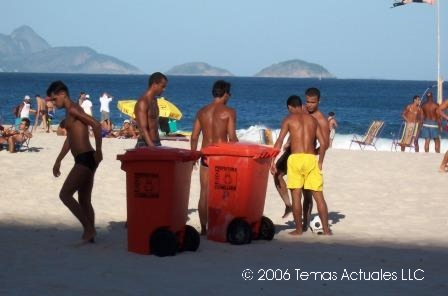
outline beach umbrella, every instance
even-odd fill
[[[159,116],[177,120],[181,120],[182,114],[178,107],[163,97],[159,97],[157,101],[159,109]],[[134,108],[137,100],[119,100],[117,103],[117,108],[123,113],[135,119]]]

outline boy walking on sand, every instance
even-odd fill
[[[96,234],[94,223],[94,211],[91,201],[91,196],[93,185],[95,172],[99,164],[102,160],[102,147],[101,127],[100,123],[91,116],[87,115],[79,105],[71,101],[67,86],[61,81],[55,81],[47,88],[47,95],[57,108],[62,108],[66,110],[65,125],[67,132],[67,137],[53,167],[53,175],[59,178],[61,161],[70,150],[75,160],[75,164],[66,179],[59,194],[60,198],[82,225],[84,230],[82,237],[82,242],[94,242],[94,238]],[[89,139],[89,126],[91,126],[95,139],[96,150],[93,149]],[[73,196],[75,192],[78,192],[78,202]]]
[[[289,132],[289,138],[291,153],[288,159],[287,163],[288,179],[287,186],[291,191],[293,213],[296,229],[289,234],[296,235],[301,235],[303,232],[302,209],[301,199],[302,193],[302,188],[310,190],[316,202],[319,216],[322,222],[324,234],[331,234],[328,223],[328,211],[323,192],[323,180],[321,172],[323,161],[328,143],[317,121],[313,116],[306,114],[302,111],[302,103],[299,96],[293,95],[288,98],[287,104],[293,111],[283,120],[280,133],[274,147],[280,150],[284,139]],[[319,159],[317,160],[315,154],[315,139],[318,139],[321,149],[319,149]],[[275,162],[273,160],[271,166],[271,170],[274,174],[276,170]]]

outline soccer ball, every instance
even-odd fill
[[[313,233],[319,234],[323,234],[322,222],[321,221],[318,215],[317,215],[311,220],[310,225],[310,227]]]

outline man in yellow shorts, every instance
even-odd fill
[[[302,103],[299,96],[293,95],[288,98],[287,105],[296,110],[285,117],[282,123],[280,133],[276,142],[274,148],[280,149],[288,132],[291,152],[287,162],[288,178],[287,187],[291,190],[293,214],[296,229],[289,234],[296,235],[300,235],[303,233],[302,209],[301,199],[302,193],[302,188],[310,190],[316,202],[319,216],[321,220],[324,234],[328,235],[331,234],[328,222],[328,211],[323,192],[323,179],[321,171],[324,158],[328,142],[322,131],[319,127],[317,120],[309,114],[305,114],[302,110]],[[315,151],[315,141],[316,137],[319,142],[321,149],[319,149],[319,158],[316,160]],[[276,168],[274,160],[271,165],[271,172],[275,173]]]

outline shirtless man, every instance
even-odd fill
[[[438,108],[436,112],[442,118],[446,120],[448,120],[448,115],[446,115],[445,110],[448,109],[448,100],[445,100]],[[444,173],[448,172],[448,149],[447,152],[445,154],[441,164],[439,168],[439,171]]]
[[[47,95],[47,97],[45,100],[46,104],[47,116],[47,131],[48,133],[51,125],[52,120],[54,117],[55,113],[55,109],[53,101]]]
[[[197,112],[193,127],[190,143],[192,151],[197,151],[199,135],[202,131],[202,141],[201,148],[207,147],[211,144],[216,143],[237,142],[238,140],[236,133],[236,111],[226,105],[231,95],[230,90],[231,84],[222,80],[218,80],[213,84],[212,94],[214,98],[213,102],[203,107]],[[200,174],[200,197],[198,205],[198,209],[201,227],[201,235],[206,235],[208,217],[207,217],[209,174],[207,161],[204,157],[201,159]]]
[[[287,104],[296,110],[290,114],[283,120],[278,138],[273,148],[280,149],[286,135],[289,134],[291,153],[287,161],[288,171],[288,179],[287,186],[291,190],[293,213],[296,229],[289,233],[293,235],[299,235],[303,234],[302,206],[301,202],[302,188],[310,190],[316,202],[319,216],[322,222],[323,232],[327,235],[331,234],[328,223],[328,211],[323,192],[323,180],[321,172],[324,158],[328,143],[316,119],[302,110],[302,103],[300,97],[293,95],[288,98]],[[320,144],[319,155],[319,160],[316,159],[315,150],[315,145],[316,137]],[[274,173],[276,169],[274,161],[272,161],[271,169]]]
[[[81,107],[70,99],[67,86],[61,81],[55,81],[47,88],[47,94],[58,109],[66,109],[65,124],[67,136],[62,148],[55,162],[53,169],[53,175],[58,178],[61,174],[60,171],[61,161],[70,150],[75,160],[75,164],[68,175],[61,189],[59,196],[62,201],[80,222],[84,230],[82,237],[82,242],[94,242],[94,238],[96,234],[94,220],[94,211],[91,201],[91,196],[93,185],[95,172],[99,164],[103,160],[102,149],[101,124],[92,117],[86,114]],[[96,152],[90,143],[89,136],[89,126],[91,127],[95,138]],[[75,192],[78,192],[78,202],[73,196]]]
[[[430,139],[433,139],[435,144],[435,149],[436,153],[440,153],[440,137],[442,130],[441,119],[437,112],[438,104],[433,101],[433,95],[430,91],[426,95],[426,100],[421,107],[423,115],[423,123],[421,131],[421,137],[425,139],[425,144],[424,146],[425,152],[429,152]]]
[[[34,130],[36,130],[38,125],[40,121],[43,126],[43,128],[46,132],[50,132],[47,126],[48,122],[47,121],[47,109],[45,100],[39,95],[35,95],[36,100],[37,108],[35,119]]]
[[[421,102],[421,100],[420,96],[416,95],[413,98],[413,102],[405,107],[404,111],[402,112],[402,116],[406,123],[414,124],[418,123],[420,127],[421,126],[423,118],[423,114],[422,110],[420,106]],[[414,140],[415,152],[419,152],[418,133]],[[401,151],[405,151],[405,145],[401,146]]]
[[[158,125],[159,111],[157,100],[157,96],[160,96],[165,90],[169,81],[166,76],[158,71],[149,76],[148,87],[144,94],[139,98],[134,108],[134,113],[136,117],[137,124],[140,130],[140,133],[135,148],[144,147],[148,147],[161,146],[161,143],[158,131],[159,127]]]
[[[330,128],[328,120],[320,110],[318,109],[320,101],[320,90],[316,88],[312,87],[305,91],[306,106],[306,110],[308,114],[315,118],[318,124],[320,130],[324,138],[326,144],[325,148],[321,145],[315,149],[315,154],[318,154],[322,148],[323,149],[327,149],[330,142]],[[307,231],[309,225],[313,204],[312,192],[304,187],[303,194],[304,198],[303,205],[303,231]]]

